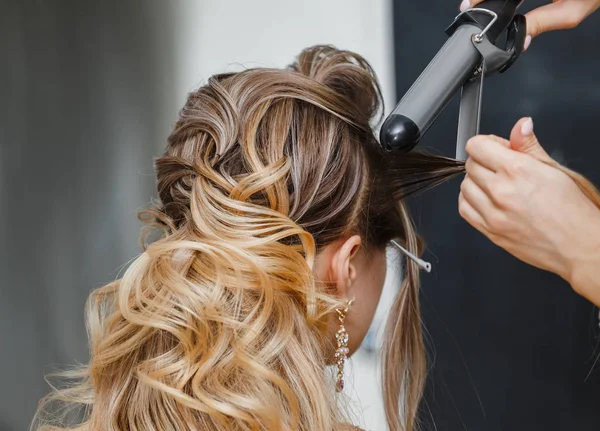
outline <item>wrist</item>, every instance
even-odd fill
[[[600,221],[595,228],[590,232],[586,241],[574,244],[579,249],[576,253],[571,254],[568,258],[568,270],[564,277],[571,286],[575,292],[597,305],[600,306]]]
[[[596,305],[600,307],[600,256],[598,256],[595,265],[591,262],[580,262],[579,264],[575,265],[570,277],[567,281],[570,283],[574,291]]]

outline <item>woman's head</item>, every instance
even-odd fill
[[[300,244],[302,237],[295,229],[300,228],[316,246],[318,266],[317,280],[333,288],[327,292],[341,298],[357,297],[354,308],[368,307],[368,312],[352,314],[361,316],[362,334],[352,338],[359,345],[373,317],[385,276],[384,249],[391,239],[405,236],[399,194],[405,191],[398,187],[398,179],[390,182],[390,172],[409,177],[397,166],[390,166],[390,155],[380,148],[371,127],[377,113],[381,113],[381,93],[373,71],[361,56],[327,46],[317,46],[304,50],[288,69],[256,69],[211,77],[207,85],[190,94],[172,134],[165,155],[156,161],[159,192],[162,204],[155,216],[173,231],[201,226],[199,234],[217,239],[243,242],[245,238],[261,235],[252,223],[253,219],[269,220],[274,229],[280,229],[276,241],[292,246]],[[245,225],[231,208],[248,206],[250,224]],[[215,199],[192,199],[194,181],[197,191],[214,193]],[[314,253],[312,245],[300,250],[308,257]],[[197,221],[192,210],[195,205]]]
[[[304,51],[289,69],[254,69],[211,77],[208,84],[191,93],[169,138],[166,153],[156,160],[159,200],[142,218],[165,229],[163,237],[149,245],[121,279],[93,293],[89,303],[91,358],[80,391],[93,399],[86,425],[92,430],[109,425],[113,430],[256,429],[331,430],[341,420],[324,367],[333,360],[335,310],[351,297],[356,298],[346,320],[352,351],[358,347],[372,320],[385,278],[385,246],[395,238],[416,254],[421,248],[401,199],[461,172],[462,165],[452,160],[415,153],[396,157],[381,150],[370,127],[381,107],[381,94],[371,67],[359,55],[319,45]],[[424,357],[419,319],[417,267],[410,263],[389,324],[386,358],[386,409],[391,429],[412,429],[424,377]]]

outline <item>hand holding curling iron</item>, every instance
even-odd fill
[[[525,49],[527,49],[533,38],[548,31],[568,29],[576,27],[587,17],[600,8],[600,0],[554,0],[552,3],[535,9],[526,14],[528,35],[525,45]],[[464,0],[460,7],[462,11],[475,7],[485,0]]]
[[[578,174],[561,166],[549,156],[539,143],[533,131],[533,121],[528,118],[519,121],[511,132],[510,141],[494,136],[476,136],[467,143],[467,151],[469,158],[466,163],[467,175],[461,186],[459,198],[459,212],[463,218],[493,242],[526,263],[557,274],[570,283],[575,291],[600,306],[600,281],[596,275],[600,270],[600,197],[590,183]]]
[[[560,165],[549,156],[539,143],[533,131],[533,121],[529,118],[518,121],[511,134],[510,141],[494,136],[477,136],[468,141],[466,149],[469,157],[466,163],[467,176],[462,184],[459,199],[459,211],[462,217],[492,241],[526,263],[555,273],[569,282],[575,291],[600,307],[600,194],[590,182],[582,176]],[[528,40],[544,32],[575,27],[600,7],[600,0],[557,0],[550,4],[536,9],[526,14]],[[464,0],[461,10],[477,5],[484,0]]]

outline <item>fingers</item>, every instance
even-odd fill
[[[459,195],[459,214],[472,226],[491,240],[497,244],[507,230],[510,229],[510,224],[507,218],[506,213],[493,202],[489,195],[484,192],[478,185],[467,176],[461,185],[461,191]]]
[[[527,32],[531,37],[535,37],[542,33],[555,30],[569,29],[575,27],[592,12],[589,1],[566,1],[562,0],[537,8],[526,14],[527,22]]]
[[[495,205],[484,191],[468,176],[466,176],[461,185],[461,192],[467,202],[485,219],[487,215],[491,214],[495,207]]]
[[[493,181],[495,173],[484,166],[480,164],[470,157],[465,164],[465,167],[468,177],[480,187],[486,194],[490,194],[491,185]]]
[[[495,172],[499,170],[504,166],[512,164],[514,161],[516,153],[510,149],[510,142],[504,139],[491,135],[480,135],[468,140],[466,147],[466,151],[475,161],[489,170]]]
[[[485,226],[485,222],[482,217],[465,198],[461,191],[459,195],[459,213],[463,219],[464,219],[472,226],[479,231],[485,233],[486,229]]]

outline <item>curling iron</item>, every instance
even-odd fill
[[[456,159],[466,160],[465,146],[468,140],[479,133],[479,127],[483,85],[484,79],[498,72],[503,73],[517,60],[523,50],[526,36],[526,23],[524,15],[516,15],[517,9],[523,0],[486,0],[476,7],[460,13],[446,31],[449,39],[422,73],[384,122],[380,132],[380,142],[387,151],[407,152],[413,149],[456,93],[462,88],[456,152]],[[503,48],[496,46],[497,41],[506,30],[506,42]]]

